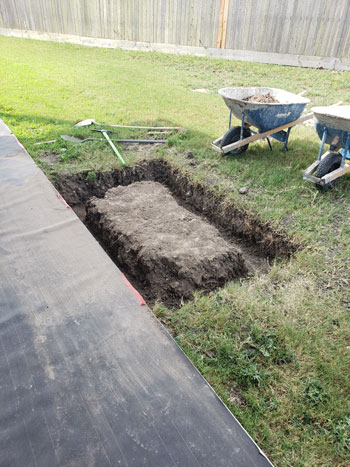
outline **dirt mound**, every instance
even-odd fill
[[[248,271],[241,252],[222,237],[217,229],[195,214],[187,210],[176,202],[167,188],[157,182],[144,181],[109,189],[103,199],[92,198],[87,204],[86,210],[87,214],[86,221],[91,230],[98,235],[109,254],[127,273],[144,287],[152,291],[153,297],[169,302],[169,299],[191,298],[193,291],[197,289],[212,290],[223,285],[229,280],[246,275]]]
[[[253,102],[258,103],[281,103],[277,100],[268,92],[267,94],[263,95],[251,96],[243,99],[243,101]]]
[[[210,184],[206,183],[193,182],[189,176],[189,172],[173,166],[161,159],[143,160],[134,166],[103,172],[96,172],[96,180],[92,182],[88,181],[89,170],[73,174],[55,174],[52,180],[57,189],[78,214],[81,220],[85,221],[85,206],[88,200],[93,197],[103,198],[108,190],[119,185],[126,186],[137,181],[156,181],[168,187],[170,191],[180,204],[203,217],[211,224],[220,230],[221,234],[232,243],[239,243],[239,247],[245,250],[246,259],[246,249],[253,248],[258,258],[269,260],[279,256],[288,258],[302,246],[282,231],[276,231],[275,228],[262,221],[258,214],[246,211],[242,206],[238,206],[234,201],[228,200],[225,194],[214,193]]]

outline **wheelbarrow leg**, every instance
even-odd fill
[[[327,128],[325,128],[323,134],[321,142],[320,151],[319,149],[318,159],[316,160],[320,161],[322,156],[326,139],[327,135]]]
[[[230,131],[231,127],[232,115],[232,110],[230,110],[229,119],[229,124],[228,128]]]
[[[274,151],[273,150],[271,143],[270,138],[266,137],[268,138],[266,138],[270,149],[270,151]]]
[[[292,127],[289,127],[287,131],[286,138],[284,145],[282,150],[284,154],[287,150],[288,152],[288,143],[290,132]]]
[[[242,112],[241,127],[240,136],[240,140],[242,140],[244,136],[244,127],[245,115],[243,111]]]

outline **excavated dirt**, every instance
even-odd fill
[[[244,276],[248,273],[241,251],[222,238],[218,230],[207,222],[178,204],[168,189],[158,182],[143,181],[134,183],[125,187],[121,186],[108,190],[103,199],[92,198],[86,205],[86,222],[89,227],[98,237],[103,239],[103,244],[110,255],[133,279],[141,283],[143,289],[151,290],[154,298],[164,301],[191,298],[194,290],[212,290],[224,285],[227,281]]]
[[[168,189],[180,205],[186,209],[186,215],[194,214],[218,229],[221,236],[235,248],[241,250],[248,276],[258,270],[265,273],[268,269],[270,261],[276,257],[288,257],[296,251],[300,246],[282,231],[276,231],[273,227],[262,221],[257,213],[247,212],[242,206],[238,206],[224,194],[219,195],[213,191],[210,183],[200,183],[191,181],[189,173],[182,169],[174,167],[162,159],[152,159],[147,161],[142,161],[134,166],[106,172],[96,172],[96,179],[92,183],[87,171],[71,175],[65,174],[58,174],[54,177],[53,182],[58,190],[83,221],[85,221],[85,208],[90,198],[103,198],[108,190],[115,187],[127,186],[139,181],[149,181],[158,182]],[[126,266],[124,261],[116,254],[112,254],[117,265],[128,275],[128,271],[133,271],[128,277],[144,296],[152,301],[160,293],[151,289],[135,258],[131,257],[130,265]],[[105,249],[110,252],[109,246],[111,242],[105,229],[95,227],[89,227]],[[205,290],[211,290],[214,286],[204,280],[202,284]],[[177,304],[173,297],[169,297],[165,302],[170,305]],[[135,216],[130,209],[128,214]],[[242,269],[242,276],[246,274]]]
[[[281,103],[277,100],[268,92],[268,93],[264,95],[252,96],[248,97],[242,100],[245,101],[259,103]]]

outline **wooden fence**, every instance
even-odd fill
[[[64,35],[156,44],[174,44],[178,46],[193,46],[208,49],[216,48],[251,53],[273,54],[316,57],[350,58],[350,1],[346,0],[0,0],[0,27],[2,31],[30,31],[52,33]]]

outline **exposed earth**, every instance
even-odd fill
[[[143,181],[124,186],[115,187],[107,191],[104,199],[92,198],[86,205],[86,222],[91,230],[99,236],[104,246],[116,262],[122,266],[129,276],[142,283],[143,289],[152,290],[153,298],[169,302],[169,299],[191,298],[194,290],[202,289],[211,290],[224,285],[227,281],[247,275],[248,271],[241,251],[223,238],[217,229],[201,218],[178,204],[166,187],[157,182]]]
[[[215,193],[212,189],[216,182],[212,177],[203,183],[193,182],[188,171],[195,156],[191,152],[184,160],[188,170],[181,170],[160,159],[153,159],[141,161],[134,166],[103,172],[96,172],[92,178],[89,170],[73,174],[54,174],[55,186],[115,262],[133,284],[144,295],[150,306],[158,297],[169,306],[178,305],[182,297],[192,297],[193,291],[199,288],[208,291],[221,286],[231,278],[250,277],[258,271],[262,273],[269,271],[269,262],[277,256],[287,258],[300,247],[282,231],[277,231],[260,219],[257,213],[248,212],[224,194]],[[166,259],[171,266],[168,283],[163,286],[164,280],[163,274],[164,264],[158,266],[161,272],[156,279],[142,266],[137,251],[143,251],[140,246],[142,238],[138,238],[135,244],[128,238],[115,239],[114,231],[118,234],[118,227],[109,222],[104,209],[99,213],[98,200],[102,201],[109,190],[119,188],[118,194],[122,194],[127,187],[140,181],[157,182],[153,187],[160,184],[164,190],[155,202],[156,206],[153,213],[149,211],[151,230],[146,236],[150,242],[161,243],[158,233],[175,219],[174,232],[177,236],[174,242],[175,248],[183,245],[190,219],[197,219],[205,223],[204,233],[209,234],[210,229],[214,229],[215,247],[218,239],[227,242],[230,261],[217,250],[212,259],[220,264],[224,262],[223,270],[217,271],[216,267],[207,269],[205,262],[197,267],[194,278],[180,281],[173,276],[182,274],[182,256],[178,255],[179,260],[175,265]],[[136,200],[130,200],[128,195],[124,195],[119,201],[124,205],[119,208],[136,228],[144,219],[150,203],[147,192],[143,192],[137,206],[130,208]],[[171,207],[163,210],[165,196],[173,196]],[[205,259],[210,249],[205,248],[197,260]],[[182,215],[185,224],[180,228],[179,222]],[[208,276],[200,277],[201,267],[204,275],[209,271]],[[160,225],[155,229],[157,218]],[[249,191],[245,192],[244,196],[249,196]],[[146,198],[149,203],[142,204]],[[147,267],[151,270],[151,262]],[[234,188],[230,185],[229,192]],[[123,230],[126,225],[124,219]],[[189,244],[189,249],[194,248]],[[165,250],[164,257],[168,254]]]

